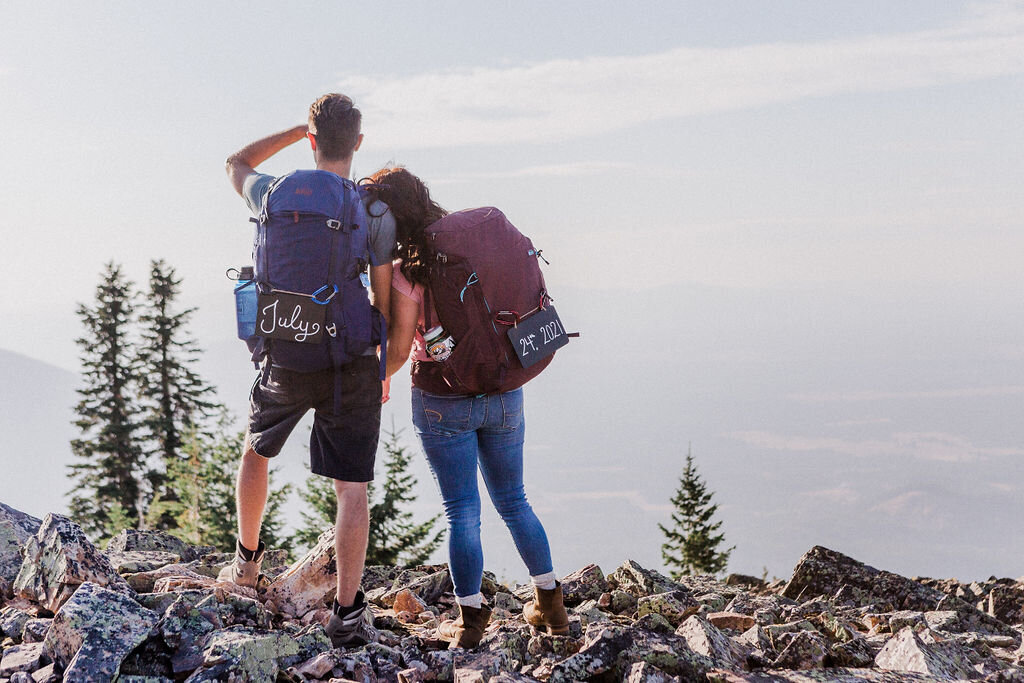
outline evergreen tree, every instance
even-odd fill
[[[417,482],[414,476],[407,471],[412,457],[400,443],[400,431],[396,431],[393,424],[391,429],[385,432],[385,478],[380,494],[372,483],[369,490],[370,500],[370,525],[366,563],[373,565],[415,565],[424,563],[444,539],[445,527],[434,530],[442,515],[436,515],[428,521],[418,524],[412,522],[413,513],[403,508],[416,499],[413,491]]]
[[[193,368],[201,351],[185,328],[194,310],[173,311],[182,280],[175,278],[175,271],[162,260],[151,261],[149,291],[139,319],[141,329],[140,360],[140,399],[145,415],[143,422],[149,470],[147,477],[153,501],[165,503],[159,508],[166,510],[166,504],[176,502],[175,493],[168,485],[168,471],[181,464],[183,435],[191,431],[202,431],[202,426],[218,407],[212,397],[214,388],[205,382]],[[159,515],[147,514],[150,527],[165,530],[175,526],[174,520],[167,512]]]
[[[688,449],[684,470],[680,480],[680,485],[671,501],[676,508],[671,516],[672,528],[657,524],[668,540],[662,546],[662,556],[672,578],[677,580],[683,576],[695,574],[716,574],[724,571],[734,546],[722,551],[717,550],[724,540],[724,534],[717,533],[722,523],[711,521],[719,505],[711,503],[713,494],[708,491],[695,466],[692,452]]]
[[[121,531],[112,527],[114,523],[134,526],[139,523],[144,494],[143,481],[145,475],[139,441],[138,409],[135,402],[138,367],[130,333],[134,304],[133,286],[123,275],[120,267],[112,262],[106,265],[97,289],[94,306],[78,305],[77,313],[85,329],[84,335],[76,340],[81,352],[83,388],[77,389],[80,399],[76,406],[77,418],[74,423],[81,435],[71,441],[71,449],[77,460],[70,465],[70,478],[76,483],[71,491],[70,514],[97,540]]]
[[[168,487],[173,495],[173,501],[161,504],[163,511],[175,521],[169,532],[190,543],[212,545],[221,549],[234,549],[237,532],[237,511],[235,505],[235,480],[246,433],[233,430],[227,412],[222,410],[213,434],[206,434],[193,427],[186,433],[182,447],[183,457],[173,461],[168,471]],[[283,506],[292,490],[291,483],[275,488],[274,483],[276,472],[276,467],[270,471],[269,495],[261,529],[261,539],[268,548],[292,551],[292,539],[284,534]]]
[[[400,442],[400,432],[393,427],[384,433],[385,463],[385,479],[380,492],[372,482],[368,486],[370,526],[366,561],[367,565],[415,565],[425,563],[443,539],[445,531],[443,527],[435,532],[435,527],[441,517],[440,513],[424,523],[416,524],[412,522],[412,513],[403,508],[416,499],[413,492],[417,479],[407,472],[411,458]],[[301,513],[303,525],[294,536],[297,546],[311,547],[320,534],[334,526],[336,511],[336,499],[332,482],[328,478],[312,475],[306,480],[306,489],[298,493],[309,509]]]

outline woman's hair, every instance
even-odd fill
[[[396,256],[402,260],[401,269],[404,276],[413,283],[427,284],[429,275],[428,250],[424,235],[425,228],[445,216],[448,212],[431,199],[428,188],[420,179],[403,167],[385,167],[363,181],[369,183],[368,189],[371,195],[387,204],[396,221]]]

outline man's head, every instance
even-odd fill
[[[356,108],[349,97],[336,93],[329,93],[321,97],[310,106],[308,123],[309,135],[315,154],[324,161],[340,161],[350,158],[361,142],[361,112]]]

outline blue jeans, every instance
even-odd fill
[[[517,549],[532,577],[553,571],[548,541],[543,527],[526,499],[523,483],[523,449],[525,429],[522,389],[501,394],[475,397],[434,395],[412,387],[412,416],[414,425],[441,493],[449,530],[449,566],[457,596],[466,597],[480,592],[483,570],[483,557],[480,535],[481,502],[476,475],[478,465],[492,502],[511,534]]]

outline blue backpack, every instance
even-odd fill
[[[253,254],[258,295],[256,333],[247,341],[256,363],[268,355],[272,364],[298,372],[313,372],[343,365],[381,344],[381,379],[385,369],[386,327],[382,315],[371,305],[364,279],[368,261],[367,221],[359,188],[349,180],[323,170],[294,171],[275,180],[266,195],[259,218],[250,219],[257,224]]]

